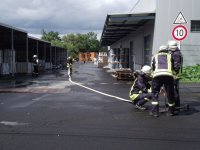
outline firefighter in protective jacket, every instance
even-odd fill
[[[37,55],[33,55],[33,69],[32,76],[38,76],[39,65],[39,61]]]
[[[166,46],[162,46],[159,48],[159,52],[153,56],[152,63],[152,78],[153,76],[152,85],[152,102],[153,108],[151,112],[151,115],[155,117],[158,117],[159,115],[159,103],[158,99],[161,87],[164,85],[167,95],[168,103],[169,109],[168,107],[168,112],[167,114],[171,116],[175,115],[174,110],[175,105],[174,88],[174,82],[173,69],[174,65],[172,56],[170,52],[168,51]]]
[[[168,48],[172,55],[174,65],[173,63],[174,68],[173,66],[174,78],[174,87],[175,103],[175,107],[178,107],[176,108],[180,107],[180,103],[179,88],[179,75],[181,72],[183,61],[183,57],[176,41],[169,41],[168,44]]]
[[[151,79],[151,67],[146,65],[142,67],[141,71],[137,71],[134,73],[135,79],[133,84],[129,93],[129,96],[136,108],[140,110],[146,110],[146,107],[144,107],[144,104],[150,100],[152,96],[151,92],[149,91],[151,87],[151,84],[150,86],[149,82]]]
[[[71,77],[72,73],[73,59],[70,57],[68,57],[67,60],[67,68],[69,77]]]

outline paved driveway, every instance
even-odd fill
[[[19,77],[15,80],[1,80],[0,87],[0,148],[3,150],[45,150],[107,150],[153,150],[157,149],[168,150],[196,150],[200,149],[200,94],[200,89],[198,84],[181,84],[180,88],[181,94],[181,100],[182,104],[190,104],[190,111],[181,111],[179,116],[167,117],[164,113],[158,118],[149,117],[149,110],[142,112],[135,109],[131,103],[127,102],[128,98],[128,93],[132,83],[131,81],[118,81],[114,78],[104,69],[97,68],[93,63],[75,63],[72,78],[73,83],[68,80],[67,72],[63,70],[42,74],[39,78],[32,78],[28,76],[24,77]],[[162,107],[164,106],[164,101],[161,97]]]

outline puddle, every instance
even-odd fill
[[[29,85],[30,85],[30,83],[22,81],[15,81],[11,82],[10,88],[11,87],[12,88],[21,87],[25,87]]]
[[[31,87],[40,86],[50,86],[50,83],[49,82],[45,82],[31,81],[15,81],[10,83],[9,83],[7,87],[10,88],[25,88],[31,86]]]
[[[39,83],[40,86],[49,86],[51,84],[49,83]]]
[[[55,70],[54,72],[53,70],[53,75],[56,77],[60,77],[65,75],[59,71],[61,70]]]
[[[28,81],[16,81],[12,83],[10,87],[13,88],[19,88],[26,87],[31,85],[35,85],[39,83],[35,81],[26,82]],[[48,86],[45,82],[43,86]],[[41,82],[41,84],[42,84],[42,83]]]
[[[21,84],[26,82],[20,81],[15,81],[15,84]]]

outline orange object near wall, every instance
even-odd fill
[[[89,61],[93,62],[94,60],[95,57],[96,59],[96,52],[84,52],[86,53],[81,52],[80,54],[79,52],[79,61]]]

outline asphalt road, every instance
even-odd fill
[[[0,88],[0,150],[162,150],[200,150],[200,144],[200,84],[181,84],[180,87],[182,105],[186,104],[190,104],[190,110],[186,111],[182,110],[178,116],[168,117],[163,112],[158,119],[149,115],[149,110],[143,112],[136,110],[132,104],[127,102],[129,90],[133,81],[118,81],[109,74],[106,69],[102,69],[91,63],[75,63],[71,81],[68,80],[67,72],[64,70],[58,70],[53,72],[49,71],[41,75],[37,78],[32,78],[28,76],[24,77],[19,77],[15,80],[1,79]],[[164,106],[164,101],[161,96],[161,100]],[[150,104],[146,105],[150,108]]]

